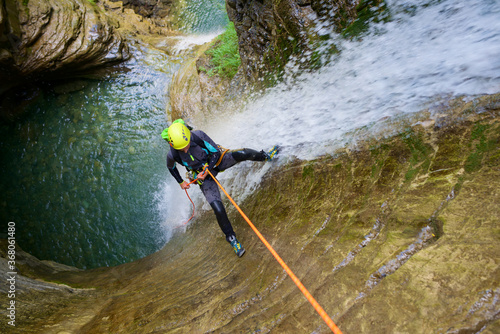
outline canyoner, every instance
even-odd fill
[[[244,256],[245,250],[237,238],[222,202],[218,186],[214,179],[216,175],[242,161],[271,161],[279,151],[279,146],[274,146],[267,152],[263,150],[259,151],[247,148],[232,150],[224,149],[218,145],[204,132],[200,130],[194,130],[181,119],[177,119],[167,128],[162,131],[162,138],[168,142],[170,147],[166,160],[167,168],[183,190],[189,189],[191,184],[197,183],[206,199],[214,211],[219,226],[238,257]],[[176,163],[184,166],[188,172],[188,181],[184,180],[176,166]]]
[[[191,184],[197,183],[205,197],[213,209],[220,227],[238,257],[242,257],[246,250],[237,239],[222,203],[219,188],[221,189],[258,237],[289,276],[334,334],[342,334],[340,330],[303,284],[240,208],[216,178],[217,174],[241,161],[249,160],[254,161],[271,161],[279,151],[279,147],[275,146],[268,152],[261,150],[260,152],[247,148],[231,151],[216,144],[207,134],[200,130],[191,131],[191,127],[187,126],[182,119],[178,119],[162,132],[162,137],[170,144],[170,149],[167,155],[167,166],[171,174],[186,192],[188,198],[192,201],[187,192]],[[189,182],[182,179],[176,166],[176,162],[186,166]]]
[[[170,144],[170,149],[167,155],[167,166],[169,171],[192,201],[187,192],[191,184],[197,183],[214,212],[220,227],[237,256],[242,257],[246,250],[237,239],[232,227],[221,199],[219,188],[221,189],[261,241],[287,273],[295,284],[327,325],[334,333],[338,334],[342,333],[325,311],[274,249],[217,180],[216,175],[239,162],[247,160],[256,161],[271,161],[279,151],[279,146],[274,146],[267,154],[263,149],[259,152],[255,150],[246,148],[232,151],[223,148],[215,143],[207,134],[200,130],[192,130],[182,119],[178,119],[162,132],[162,137]],[[177,162],[187,168],[189,182],[182,178],[175,164]]]

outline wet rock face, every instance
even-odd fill
[[[319,33],[314,28],[319,24],[333,25],[333,30],[339,31],[346,23],[354,20],[357,14],[355,8],[359,1],[331,0],[257,0],[253,1],[233,0],[226,0],[226,7],[230,20],[234,22],[238,34],[241,60],[247,78],[255,80],[267,71],[284,65],[291,55],[300,53],[311,49],[311,43],[320,38]]]
[[[245,96],[245,91],[247,84],[240,71],[231,79],[225,78],[217,75],[211,76],[199,68],[208,68],[210,60],[204,52],[211,46],[207,43],[199,49],[194,59],[184,64],[172,78],[172,82],[169,88],[170,104],[171,109],[170,114],[171,120],[182,118],[189,121],[194,126],[201,126],[214,117],[223,110],[229,110],[236,108],[241,102],[241,96]]]
[[[76,72],[84,72],[90,69],[116,63],[129,58],[128,49],[122,37],[116,33],[114,24],[95,4],[88,0],[4,0],[0,9],[0,77],[0,93],[13,86],[28,81],[57,77],[63,72],[66,76]]]

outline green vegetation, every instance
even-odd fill
[[[412,129],[400,135],[401,139],[407,146],[411,153],[409,161],[410,165],[409,169],[404,178],[408,181],[412,179],[421,171],[427,171],[430,165],[429,155],[432,150],[424,141],[421,134],[415,133]]]
[[[480,124],[476,124],[472,131],[471,136],[471,140],[475,141],[479,140],[479,142],[476,146],[475,152],[471,153],[467,159],[465,163],[465,171],[469,173],[480,169],[482,164],[482,160],[485,152],[489,151],[489,146],[486,140],[485,132],[488,128],[488,125]]]
[[[361,0],[356,8],[357,16],[356,20],[351,23],[342,31],[342,35],[347,38],[356,38],[358,37],[368,30],[370,23],[386,22],[390,20],[390,14],[387,8],[387,6],[384,0]],[[349,21],[345,18],[342,25],[346,25]]]
[[[302,176],[303,179],[307,177],[313,177],[314,173],[314,169],[313,165],[310,164],[303,167]]]
[[[241,61],[238,49],[238,39],[234,25],[231,21],[226,28],[226,31],[217,38],[211,48],[205,52],[210,58],[210,64],[212,67],[208,69],[200,66],[200,70],[207,72],[209,76],[217,75],[231,79],[236,74],[241,63]]]

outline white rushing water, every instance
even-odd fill
[[[276,143],[290,148],[288,152],[304,159],[310,159],[344,145],[343,135],[355,129],[369,125],[383,118],[419,111],[430,101],[440,97],[496,93],[500,91],[500,2],[479,0],[471,1],[453,1],[449,0],[427,6],[416,6],[412,15],[403,10],[406,6],[397,0],[390,6],[393,17],[391,22],[374,25],[362,41],[342,41],[334,36],[332,39],[342,51],[331,64],[315,73],[301,75],[293,84],[283,83],[252,102],[243,109],[223,120],[219,119],[207,130],[220,142],[231,147],[250,146],[265,147]],[[295,150],[305,145],[307,150]]]
[[[333,34],[331,40],[340,49],[340,53],[326,66],[317,72],[293,75],[297,70],[293,65],[288,66],[289,80],[253,99],[241,109],[202,127],[218,143],[228,148],[249,147],[259,149],[278,144],[284,147],[281,157],[281,162],[291,155],[306,160],[330,153],[354,140],[349,134],[361,128],[376,128],[381,121],[417,112],[437,101],[465,95],[469,96],[500,92],[500,2],[483,0],[461,1],[394,1],[387,1],[391,17],[390,22],[373,24],[360,41],[346,41]],[[241,200],[258,185],[263,175],[271,168],[273,164],[261,165],[245,162],[220,175],[231,192]],[[199,201],[201,196],[199,191],[191,191]],[[249,166],[255,167],[248,173]],[[186,206],[186,214],[191,210]],[[294,62],[301,61],[299,56]]]

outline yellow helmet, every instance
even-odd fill
[[[176,150],[180,150],[186,147],[190,143],[190,139],[191,135],[190,130],[186,126],[182,118],[174,121],[170,127],[166,129],[162,132],[162,138],[168,141],[171,146]]]

